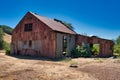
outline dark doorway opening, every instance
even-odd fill
[[[67,52],[67,36],[63,36],[63,55],[65,56]]]
[[[32,47],[32,41],[30,39],[29,43],[29,47]]]

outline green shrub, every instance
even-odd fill
[[[75,47],[77,48],[73,48],[72,52],[71,50],[71,55],[72,57],[76,57],[76,58],[81,56],[80,51],[80,46]]]
[[[93,55],[98,55],[99,53],[99,44],[93,44],[92,51]]]
[[[0,29],[0,49],[4,49],[4,41],[3,37],[4,33],[1,27]]]
[[[91,49],[87,44],[83,44],[81,47],[81,57],[91,57],[92,53]]]
[[[5,42],[4,45],[4,47],[6,55],[10,55],[10,44]]]
[[[6,49],[10,49],[10,44],[6,42],[4,42],[4,47],[5,51]]]
[[[78,46],[71,51],[71,56],[76,58],[81,57],[91,57],[92,53],[91,48],[86,44],[81,45],[83,46]]]
[[[120,45],[115,45],[114,48],[114,55],[118,58],[120,58]]]
[[[10,49],[5,49],[5,53],[6,55],[10,55]]]

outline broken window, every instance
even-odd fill
[[[24,31],[32,31],[33,24],[31,23],[27,24],[25,24]]]

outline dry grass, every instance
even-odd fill
[[[0,53],[5,53],[5,50],[0,50]]]
[[[101,59],[95,60],[97,59],[85,59],[83,58],[73,59],[69,61],[67,59],[67,62],[61,61],[51,61],[40,59],[39,60],[32,58],[27,59],[18,57],[18,58],[13,57],[4,55],[5,54],[0,54],[0,80],[119,80],[120,78],[120,67],[119,60],[113,60],[105,59],[102,63],[98,61],[101,61]],[[78,67],[76,68],[72,68],[68,66],[73,63],[78,65]]]
[[[5,32],[4,39],[7,43],[11,43],[11,35],[10,35],[6,33]]]

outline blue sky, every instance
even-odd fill
[[[26,12],[31,11],[47,17],[60,19],[70,23],[74,26],[76,32],[81,34],[86,33],[88,34],[86,35],[95,35],[103,38],[112,39],[116,39],[120,33],[120,1],[118,0],[0,0],[0,24],[8,25],[14,28],[25,14]]]

